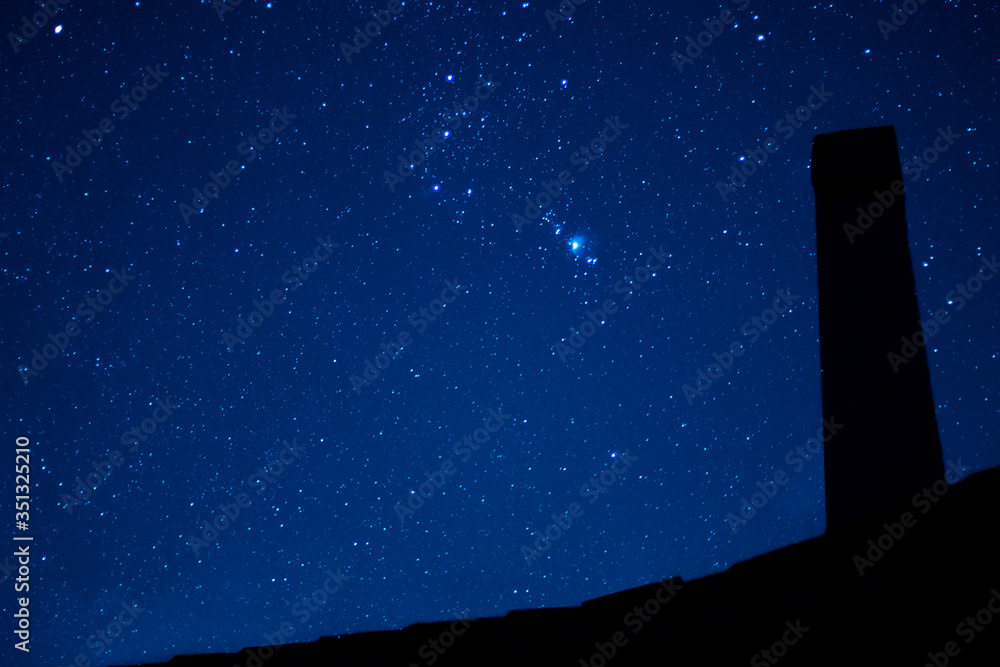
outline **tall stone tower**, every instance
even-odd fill
[[[921,328],[913,271],[908,244],[903,183],[894,128],[889,126],[817,135],[813,145],[811,175],[817,203],[817,244],[822,402],[824,415],[845,426],[824,448],[827,519],[828,532],[919,492],[921,488],[945,477],[925,346],[905,347],[909,358],[903,354],[904,338],[912,341]],[[890,359],[889,353],[899,354],[899,359]]]

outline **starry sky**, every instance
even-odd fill
[[[95,666],[167,660],[177,653],[236,651],[291,623],[294,641],[528,608],[562,606],[676,575],[691,579],[825,531],[822,459],[791,468],[784,458],[821,426],[814,204],[808,161],[816,133],[894,124],[904,165],[909,236],[922,315],[944,307],[953,315],[927,346],[944,454],[973,472],[996,466],[1000,282],[988,282],[959,308],[954,295],[1000,248],[996,217],[998,10],[989,2],[929,0],[893,24],[891,3],[629,2],[557,2],[345,2],[322,8],[287,2],[55,4],[54,17],[21,0],[4,4],[0,62],[4,88],[0,257],[4,310],[0,332],[7,457],[19,436],[31,439],[31,511],[28,532],[14,530],[14,469],[0,483],[11,532],[31,535],[31,653],[16,651],[9,633],[0,649],[3,664],[69,665],[81,654]],[[725,517],[779,468],[791,482],[735,533]],[[14,609],[12,541],[1,575],[4,613]],[[731,365],[705,389],[691,390],[717,356]],[[322,604],[301,602],[327,584]]]

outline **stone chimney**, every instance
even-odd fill
[[[888,126],[818,135],[814,140],[811,167],[816,206],[821,376],[823,415],[845,426],[824,448],[827,521],[827,532],[881,510],[945,477],[926,352],[919,334],[914,345],[904,348],[903,338],[912,342],[921,329],[913,269],[908,245],[903,184],[894,127]],[[889,354],[896,353],[905,363],[893,362]]]

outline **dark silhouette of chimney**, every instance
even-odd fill
[[[813,142],[812,181],[816,196],[821,370],[823,414],[846,426],[825,448],[827,531],[882,510],[945,477],[926,353],[922,344],[904,348],[911,358],[903,356],[904,338],[913,342],[915,332],[921,331],[913,270],[908,244],[903,186],[894,127],[888,126],[818,135]]]

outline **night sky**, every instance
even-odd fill
[[[973,472],[997,465],[1000,281],[968,284],[1000,249],[997,221],[997,10],[992,2],[910,1],[894,25],[892,3],[581,2],[528,2],[287,3],[50,3],[51,19],[32,1],[15,0],[3,9],[3,199],[0,247],[5,467],[0,497],[12,535],[30,535],[30,654],[14,649],[16,541],[2,551],[3,664],[68,666],[81,654],[95,666],[166,660],[178,653],[224,652],[259,644],[289,621],[294,641],[529,608],[562,606],[677,575],[692,579],[825,531],[823,459],[785,459],[821,427],[814,200],[808,164],[817,133],[893,124],[903,162],[910,244],[922,316],[943,308],[952,316],[927,344],[944,456]],[[789,473],[788,485],[734,533],[726,517],[779,468]],[[30,523],[15,529],[15,437],[30,439]],[[326,582],[323,604],[301,604]]]

